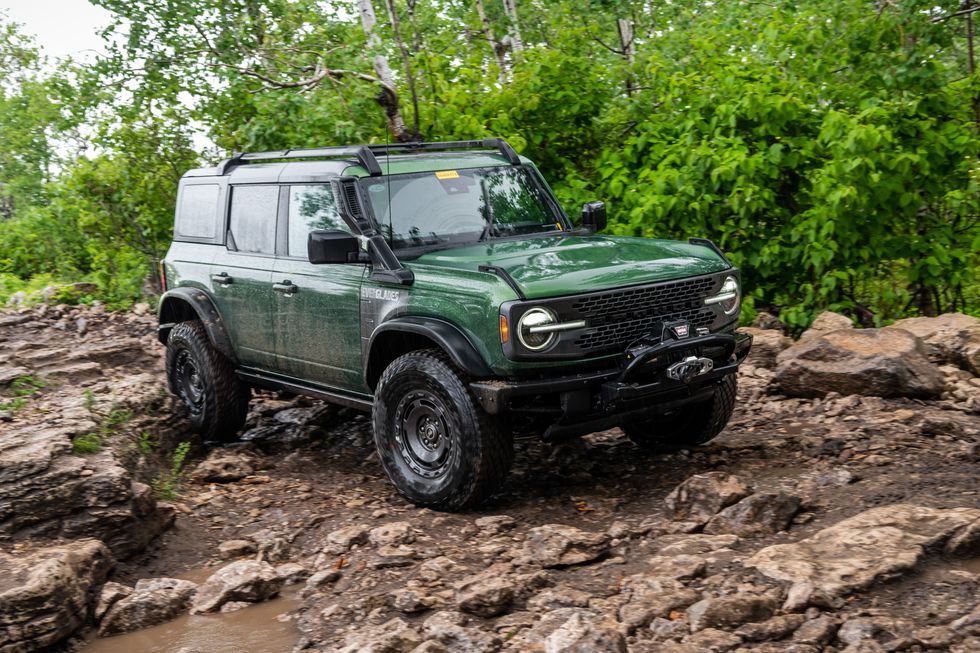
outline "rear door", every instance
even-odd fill
[[[276,263],[273,281],[279,289],[273,300],[278,326],[278,348],[281,369],[287,374],[298,379],[349,391],[365,392],[362,376],[362,355],[360,339],[360,287],[366,271],[366,264],[311,264],[307,258],[307,237],[311,230],[353,230],[339,214],[334,186],[326,183],[284,185],[283,200],[286,204],[285,216],[285,233],[280,234],[280,255]]]
[[[230,185],[226,248],[220,248],[211,265],[211,292],[217,303],[237,355],[242,365],[272,371],[276,369],[276,338],[273,311],[273,274],[279,207],[279,186],[272,184]]]

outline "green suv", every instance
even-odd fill
[[[374,437],[382,464],[399,492],[418,505],[450,510],[476,504],[497,491],[509,472],[515,434],[536,434],[550,443],[618,426],[639,446],[663,452],[705,443],[722,431],[734,407],[737,368],[749,351],[751,337],[735,332],[740,300],[740,274],[710,241],[693,238],[688,242],[595,235],[606,226],[602,202],[586,203],[578,228],[566,217],[536,166],[498,138],[479,141],[356,146],[239,154],[214,167],[189,171],[180,180],[173,243],[163,263],[159,337],[167,345],[166,370],[170,389],[182,401],[196,430],[207,440],[231,440],[244,425],[252,387],[301,393],[372,413]]]

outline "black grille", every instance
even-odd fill
[[[593,294],[574,301],[571,305],[572,312],[589,321],[589,328],[573,342],[582,352],[594,352],[614,348],[621,349],[637,338],[650,333],[655,322],[669,320],[687,320],[693,328],[710,326],[716,318],[716,314],[702,303],[716,283],[716,279],[709,277],[668,283],[652,286]]]

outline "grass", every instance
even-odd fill
[[[172,456],[170,469],[162,473],[156,478],[152,484],[158,499],[170,501],[176,500],[179,496],[178,488],[184,474],[184,464],[191,447],[190,442],[182,442],[177,445]]]
[[[21,376],[11,382],[10,387],[13,397],[6,401],[0,401],[0,410],[16,412],[24,408],[27,404],[27,399],[43,388],[47,385],[45,381],[37,377],[29,376]]]
[[[99,453],[102,449],[102,439],[98,434],[92,433],[89,433],[77,436],[72,441],[73,453],[81,455]]]

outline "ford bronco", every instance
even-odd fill
[[[740,274],[709,240],[676,241],[597,235],[607,224],[603,202],[586,203],[579,226],[569,220],[536,166],[499,138],[479,141],[353,146],[238,154],[214,167],[188,171],[179,183],[173,243],[160,267],[165,290],[159,306],[159,339],[166,344],[166,373],[170,390],[181,400],[196,431],[208,440],[233,439],[245,422],[252,387],[304,394],[371,413],[378,456],[395,487],[415,504],[450,511],[482,502],[501,486],[512,462],[514,434],[536,434],[550,443],[618,426],[639,446],[662,452],[693,447],[714,438],[727,423],[735,402],[737,368],[748,352],[752,339],[735,331],[740,305]]]

